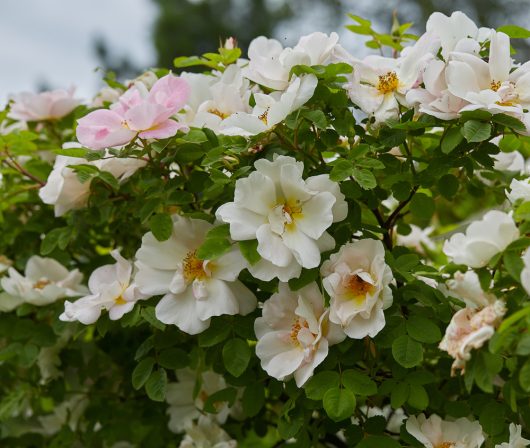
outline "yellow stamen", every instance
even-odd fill
[[[501,86],[501,82],[499,81],[491,81],[490,85],[490,89],[496,92],[498,91],[498,90]]]
[[[115,299],[115,304],[118,305],[122,305],[127,303],[127,301],[121,295],[116,298]]]
[[[364,280],[358,275],[354,275],[348,279],[346,286],[350,293],[353,299],[357,301],[362,303],[366,299],[366,295],[374,290],[374,286],[368,282]]]
[[[257,117],[266,125],[268,125],[268,120],[267,122],[268,117],[268,113],[270,108],[267,108],[262,114]]]
[[[216,108],[211,108],[213,109],[208,109],[208,112],[212,114],[216,115],[222,119],[224,119],[230,116],[231,115],[220,111],[220,110]]]
[[[290,337],[293,343],[298,344],[299,344],[298,337],[299,331],[303,328],[308,328],[308,323],[305,321],[301,324],[299,319],[296,319],[292,325],[291,330]]]
[[[187,283],[189,283],[196,279],[204,279],[207,275],[203,267],[203,260],[196,257],[196,251],[189,251],[183,261],[183,275]]]
[[[42,279],[38,281],[33,285],[34,290],[35,289],[42,289],[51,283],[52,282],[47,279]]]
[[[382,94],[387,94],[397,90],[399,84],[399,80],[397,75],[393,70],[383,75],[379,75],[379,80],[377,88]]]
[[[442,442],[442,443],[435,446],[435,448],[451,448],[455,446],[455,443],[453,442]]]

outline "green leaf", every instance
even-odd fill
[[[336,387],[330,389],[324,394],[323,403],[324,408],[328,416],[334,421],[341,421],[352,416],[355,409],[356,403],[355,395],[349,389],[341,389]]]
[[[307,285],[315,280],[319,277],[320,272],[318,267],[311,269],[303,269],[302,272],[298,278],[294,278],[288,281],[289,286],[292,291],[296,291]]]
[[[504,418],[506,407],[503,405],[494,401],[490,401],[483,409],[480,413],[479,417],[479,421],[484,431],[491,436],[495,436],[501,434],[504,430],[505,426],[504,422]]]
[[[433,199],[429,196],[423,193],[416,193],[412,199],[409,205],[410,210],[413,215],[421,219],[425,220],[429,220],[435,212],[435,205]]]
[[[431,320],[427,318],[416,315],[412,315],[407,321],[407,332],[411,337],[417,341],[431,344],[440,341],[442,336],[439,327]]]
[[[119,182],[113,174],[107,171],[100,171],[97,177],[107,184],[107,185],[111,186],[114,191],[115,189],[115,191],[119,189]]]
[[[521,272],[524,267],[524,264],[520,255],[519,252],[512,251],[508,251],[503,254],[503,262],[506,269],[510,275],[515,281],[520,282],[520,276]]]
[[[401,448],[401,445],[395,440],[387,436],[377,435],[370,435],[362,440],[355,448]]]
[[[305,393],[307,397],[313,400],[321,400],[324,396],[327,391],[332,388],[338,388],[340,383],[340,378],[338,372],[332,371],[322,371],[311,377],[309,381],[304,386]]]
[[[330,173],[330,178],[332,181],[339,182],[345,180],[353,174],[354,167],[353,162],[348,160],[343,159],[339,159],[334,162],[332,169]]]
[[[521,147],[522,143],[519,137],[516,135],[511,134],[507,134],[500,140],[499,144],[499,148],[504,152],[512,152],[517,150]]]
[[[497,31],[502,32],[506,34],[511,38],[521,38],[525,39],[530,38],[530,30],[527,29],[516,25],[503,25],[497,29]]]
[[[368,190],[375,188],[377,186],[377,182],[373,174],[369,170],[361,168],[354,168],[352,174],[352,175],[355,180],[363,189]]]
[[[363,158],[355,161],[355,165],[358,167],[369,169],[378,170],[385,169],[385,167],[384,163],[379,160],[372,158]]]
[[[56,228],[47,233],[45,237],[41,242],[40,251],[41,255],[47,255],[51,253],[55,249],[58,244],[60,238],[62,237],[64,232],[67,231],[67,232],[72,231],[67,227],[63,227],[59,228]]]
[[[256,263],[261,260],[261,257],[257,251],[258,241],[256,240],[249,240],[245,241],[239,241],[238,243],[241,253],[248,262],[252,265]]]
[[[166,395],[167,381],[167,375],[165,369],[161,368],[151,373],[146,383],[145,388],[148,396],[151,400],[160,402],[164,401]]]
[[[353,394],[363,396],[369,396],[377,394],[377,386],[375,382],[371,380],[369,376],[361,372],[354,370],[349,369],[342,372],[341,381],[345,388],[349,389]]]
[[[199,259],[204,260],[209,260],[217,258],[229,251],[231,249],[232,245],[228,238],[230,236],[228,223],[223,225],[214,227],[208,232],[202,245],[197,250],[196,254]]]
[[[458,191],[460,183],[457,177],[451,174],[446,174],[440,178],[437,184],[438,188],[440,192],[445,198],[450,200]]]
[[[404,335],[397,338],[392,345],[392,353],[396,361],[405,368],[410,368],[420,364],[423,360],[423,349],[420,343],[416,342],[407,335]]]
[[[429,398],[427,393],[424,387],[420,385],[414,384],[410,384],[410,391],[408,399],[408,403],[413,407],[418,410],[425,410],[428,406],[429,402]]]
[[[521,337],[521,338],[518,343],[516,349],[516,354],[522,356],[526,356],[530,355],[530,334],[526,334]]]
[[[159,321],[156,317],[155,307],[151,306],[149,306],[142,309],[141,314],[142,318],[146,321],[151,325],[156,328],[163,331],[165,328],[165,324]]]
[[[460,144],[464,137],[459,127],[455,127],[448,130],[445,135],[442,141],[441,145],[441,149],[443,153],[448,154],[451,152]]]
[[[250,418],[256,416],[265,404],[265,389],[263,383],[257,382],[246,386],[242,398],[242,402],[243,410],[247,418]]]
[[[526,127],[524,123],[518,119],[512,116],[504,114],[495,114],[492,118],[493,122],[503,125],[516,131],[525,131]]]
[[[519,382],[522,388],[525,392],[530,392],[530,359],[524,363],[519,373]]]
[[[491,133],[491,124],[483,122],[474,120],[468,120],[464,125],[462,129],[462,133],[468,142],[480,142],[486,140],[490,137]]]
[[[397,409],[401,407],[407,400],[410,394],[410,384],[403,382],[399,382],[396,386],[392,388],[390,397],[391,403],[392,408]]]
[[[237,390],[232,387],[228,387],[218,391],[214,393],[209,396],[204,404],[204,409],[206,412],[215,414],[219,412],[219,406],[216,404],[227,402],[229,407],[233,405],[237,396]]]
[[[226,323],[223,319],[214,319],[211,323],[209,328],[200,334],[198,339],[200,347],[210,347],[218,344],[226,339],[232,330],[231,326]]]
[[[154,360],[152,357],[148,357],[139,362],[135,368],[132,373],[132,382],[133,388],[137,390],[141,388],[146,382],[149,378],[151,374],[154,364]]]
[[[223,348],[222,353],[224,364],[228,372],[235,377],[239,377],[247,368],[251,355],[251,351],[247,342],[239,338],[235,338],[228,341]]]
[[[165,368],[173,370],[174,369],[180,369],[185,367],[189,365],[189,357],[187,353],[182,349],[178,348],[170,348],[161,351],[157,359],[159,365]]]
[[[163,241],[168,240],[171,236],[173,229],[173,222],[171,216],[166,213],[153,215],[149,220],[149,225],[152,232],[155,237],[158,241]]]

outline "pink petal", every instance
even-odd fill
[[[165,121],[152,128],[140,133],[139,136],[141,138],[151,138],[160,139],[167,138],[171,137],[175,135],[179,129],[187,129],[186,125],[179,123],[171,119]]]
[[[95,150],[127,144],[133,139],[136,133],[123,125],[124,121],[123,117],[113,111],[104,109],[100,109],[92,112],[78,120],[78,126],[76,130],[77,138],[82,145]]]
[[[189,96],[190,90],[188,83],[184,79],[175,76],[170,73],[157,81],[153,86],[149,94],[148,101],[163,106],[171,111],[171,115],[179,111],[185,104]]]

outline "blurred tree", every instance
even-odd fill
[[[215,49],[216,43],[231,36],[236,37],[241,48],[246,49],[253,38],[260,35],[275,36],[275,31],[280,26],[316,7],[322,8],[325,18],[334,22],[338,28],[343,18],[344,5],[337,0],[191,0],[153,0],[161,9],[154,27],[153,37],[158,56],[158,65],[164,67],[172,67],[174,57],[180,56],[198,55]]]

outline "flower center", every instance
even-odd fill
[[[354,299],[361,302],[365,300],[367,294],[372,292],[374,288],[374,285],[365,280],[359,275],[356,274],[349,277],[346,282],[346,287],[351,295]]]
[[[393,70],[383,75],[379,75],[379,80],[377,88],[382,94],[387,94],[397,90],[399,84],[399,80],[397,75]]]
[[[265,125],[268,125],[268,113],[270,108],[267,108],[262,114],[258,116],[258,119],[262,121]]]
[[[38,289],[40,290],[47,286],[47,285],[51,284],[51,281],[45,278],[41,278],[43,279],[38,280],[33,286],[34,289]]]
[[[443,442],[435,446],[435,448],[451,448],[455,446],[455,443],[453,442]]]
[[[183,261],[183,275],[187,283],[189,283],[196,279],[203,279],[208,276],[204,270],[203,264],[203,260],[196,257],[196,251],[189,251]]]
[[[227,114],[223,112],[216,108],[210,108],[212,109],[208,109],[208,112],[217,116],[224,120],[226,118],[230,116],[230,114]]]
[[[299,345],[300,343],[298,339],[298,335],[301,329],[304,328],[308,328],[308,323],[304,319],[302,323],[300,323],[300,318],[297,318],[292,325],[291,330],[290,337],[293,343]]]
[[[496,81],[492,80],[490,84],[490,89],[496,92],[498,91],[501,86],[501,82],[500,81]]]
[[[114,299],[116,305],[122,305],[127,303],[127,301],[121,295]]]

